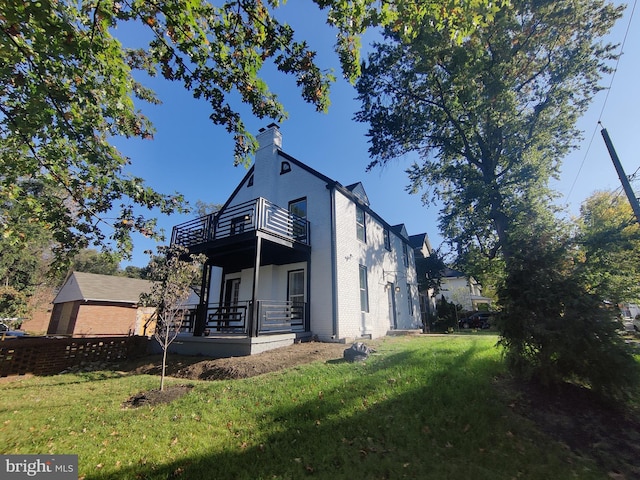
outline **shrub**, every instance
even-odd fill
[[[506,281],[499,291],[504,313],[497,323],[508,366],[520,376],[549,384],[570,381],[586,385],[606,398],[619,399],[626,397],[636,389],[640,378],[639,364],[635,360],[631,349],[617,332],[616,313],[588,290],[581,279],[579,264],[572,256],[573,250],[565,236],[542,232],[537,235],[519,239],[520,247],[507,264]]]

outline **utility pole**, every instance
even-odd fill
[[[624,190],[629,201],[638,223],[640,224],[640,206],[633,190],[620,162],[614,147],[606,129],[602,127],[601,133],[610,155]]]

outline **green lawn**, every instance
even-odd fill
[[[311,364],[251,379],[193,383],[195,387],[185,396],[169,405],[125,410],[120,405],[133,394],[159,386],[158,378],[105,371],[26,379],[0,385],[3,423],[0,429],[0,454],[22,453],[79,454],[80,479],[296,479],[300,478],[361,479],[431,478],[436,479],[602,479],[608,476],[587,460],[576,457],[509,410],[510,398],[503,398],[493,384],[505,370],[493,336],[438,337],[390,338],[377,343],[377,353],[364,363],[349,364],[341,360]],[[169,385],[185,381],[170,378]]]

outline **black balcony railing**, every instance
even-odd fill
[[[262,335],[291,332],[305,332],[307,303],[285,301],[259,300],[256,302],[258,311],[258,319],[257,332],[253,334]],[[208,304],[206,312],[206,320],[205,329],[206,335],[235,334],[249,335],[249,318],[252,314],[252,304],[248,301],[241,302],[234,304]],[[195,318],[196,304],[188,307],[189,311],[195,314],[186,316],[181,326],[181,332],[193,332]]]
[[[309,222],[305,219],[294,214],[262,198],[248,202],[228,207],[222,211],[192,220],[173,227],[171,243],[175,245],[180,245],[188,248],[216,240],[230,237],[247,232],[259,230],[264,231],[285,239],[309,245]]]

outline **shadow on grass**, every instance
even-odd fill
[[[274,404],[259,418],[250,418],[259,425],[255,433],[238,426],[236,442],[226,451],[213,451],[207,455],[187,456],[161,464],[126,467],[117,471],[86,474],[85,479],[152,479],[185,478],[189,480],[283,478],[401,478],[496,479],[520,477],[548,479],[550,470],[556,479],[574,475],[569,464],[558,465],[555,458],[544,458],[544,451],[519,432],[517,422],[506,414],[505,407],[495,400],[490,380],[502,372],[502,365],[496,356],[479,355],[483,349],[473,342],[463,350],[443,347],[436,350],[418,349],[385,353],[363,364],[333,365],[345,373],[306,387],[314,391],[312,398],[299,403]]]

